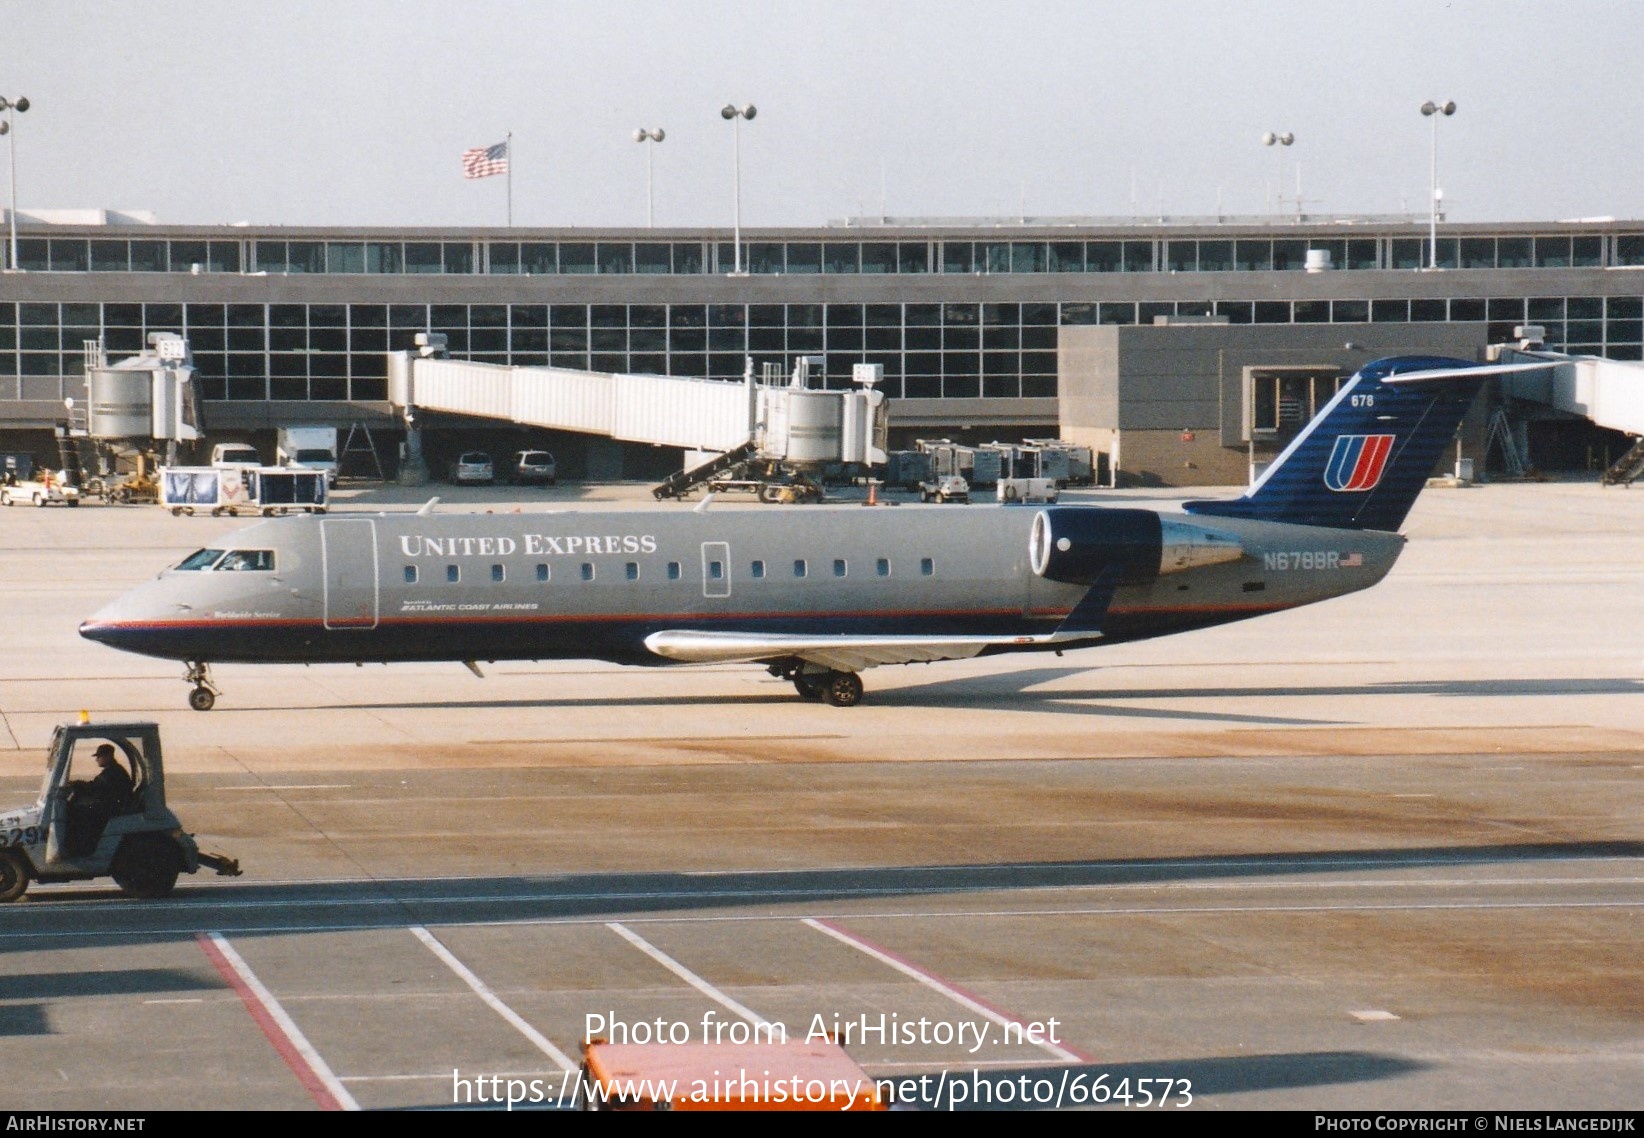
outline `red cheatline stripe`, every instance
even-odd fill
[[[196,941],[224,979],[238,994],[253,1018],[278,1053],[322,1110],[359,1110],[358,1104],[324,1063],[284,1010],[220,934],[200,932],[196,934]]]

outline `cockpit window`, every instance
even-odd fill
[[[222,556],[224,551],[220,549],[202,549],[192,554],[178,565],[177,569],[181,571],[210,569],[213,564]]]
[[[234,550],[228,552],[216,566],[216,571],[272,571],[274,567],[274,550]]]

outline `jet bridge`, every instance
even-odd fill
[[[848,391],[810,388],[811,359],[802,357],[787,383],[771,373],[756,381],[751,362],[742,382],[492,364],[440,358],[440,336],[419,333],[420,352],[389,353],[388,400],[402,413],[414,440],[419,411],[437,411],[723,455],[731,453],[796,470],[816,469],[827,463],[885,463],[888,423],[885,395],[876,389],[878,368],[858,367],[857,385]],[[408,440],[408,451],[417,452],[420,445]]]
[[[1494,353],[1500,363],[1515,364],[1547,363],[1549,367],[1502,376],[1501,393],[1509,399],[1545,406],[1561,413],[1586,418],[1599,427],[1623,432],[1634,439],[1634,446],[1602,477],[1605,484],[1627,484],[1644,474],[1644,363],[1562,353],[1540,348],[1536,328],[1525,328],[1519,345],[1499,347]]]

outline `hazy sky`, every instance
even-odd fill
[[[0,0],[0,95],[31,99],[16,133],[20,208],[85,207],[150,210],[164,223],[439,226],[503,224],[505,179],[463,180],[459,153],[514,135],[514,224],[528,226],[644,224],[646,147],[654,147],[656,225],[730,225],[732,210],[732,128],[718,113],[727,102],[756,104],[758,118],[741,126],[744,225],[813,225],[848,216],[1105,215],[1251,213],[1267,210],[1280,161],[1289,209],[1299,162],[1306,208],[1334,213],[1426,212],[1431,123],[1417,112],[1426,98],[1460,104],[1439,126],[1439,174],[1450,217],[1462,221],[1644,216],[1644,84],[1638,76],[1644,4],[1633,0],[1512,3],[1499,0],[1134,0],[642,2],[562,0]],[[1287,151],[1260,145],[1263,131],[1294,132]],[[665,143],[636,145],[632,130],[665,127]]]

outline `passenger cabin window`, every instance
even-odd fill
[[[494,564],[489,568],[492,582],[500,583],[505,580],[505,567],[500,564]]]
[[[879,577],[889,577],[891,574],[891,567],[889,559],[885,558],[879,558],[876,562],[876,572]]]
[[[181,562],[176,568],[181,571],[196,571],[208,569],[222,557],[224,551],[219,549],[202,549],[192,554]]]
[[[418,580],[418,568],[414,565],[406,565],[404,568],[404,582],[407,584],[416,584]]]
[[[750,574],[753,579],[763,579],[765,575],[765,564],[763,560],[755,560],[751,563],[750,570]]]
[[[933,558],[921,558],[920,568],[921,566],[921,574],[925,576],[930,576],[934,574],[934,563]]]
[[[595,578],[595,566],[591,563],[583,563],[581,566],[581,578],[585,581],[593,581]]]
[[[833,562],[833,576],[841,578],[847,576],[848,567],[845,559],[835,559]]]
[[[667,562],[667,578],[670,580],[679,580],[681,576],[681,563],[674,561]]]
[[[448,583],[456,583],[460,582],[460,566],[453,564],[446,567],[446,579]]]
[[[216,565],[216,571],[272,571],[274,567],[274,550],[234,550],[228,552]]]
[[[547,583],[551,578],[551,573],[550,566],[546,563],[538,563],[535,567],[536,580],[540,583]]]
[[[625,575],[626,579],[631,581],[638,580],[640,576],[640,568],[637,562],[629,562],[625,564]]]
[[[805,559],[796,559],[793,563],[793,574],[795,578],[803,578],[807,576],[807,565]]]

